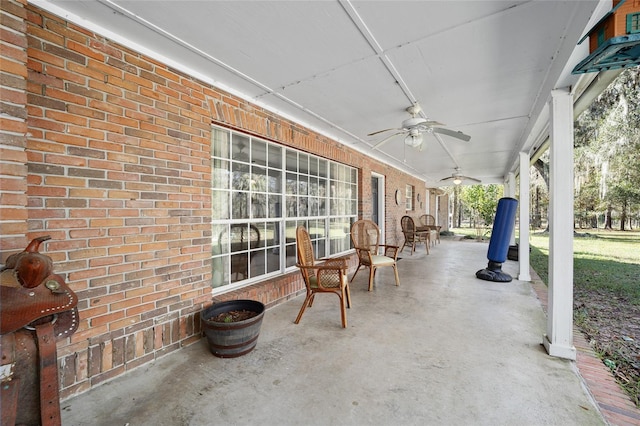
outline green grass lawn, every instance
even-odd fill
[[[593,230],[586,232],[578,232],[574,239],[574,284],[576,288],[588,290],[597,290],[610,292],[627,300],[631,304],[640,305],[640,232],[624,232]],[[548,234],[532,233],[530,241],[532,248],[530,263],[532,267],[540,276],[544,282],[548,283],[548,251],[549,241]]]

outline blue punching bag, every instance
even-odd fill
[[[518,201],[513,198],[506,197],[500,199],[498,203],[495,219],[493,225],[492,232],[487,257],[489,261],[487,268],[477,272],[476,277],[487,281],[510,282],[513,278],[501,270],[502,263],[506,260],[511,236],[514,224]]]

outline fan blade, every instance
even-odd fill
[[[466,176],[459,176],[461,179],[466,180],[472,181],[474,182],[481,183],[481,180],[474,178]]]
[[[434,127],[433,130],[434,133],[438,133],[446,135],[465,141],[469,141],[471,137],[470,136],[465,134],[460,131],[455,131],[443,128],[440,128]]]
[[[394,128],[390,128],[386,129],[374,132],[367,135],[368,136],[372,136],[381,133],[386,132],[392,130],[400,130],[402,129]]]
[[[373,146],[373,150],[377,148],[388,141],[392,138],[398,135],[405,133],[406,132],[398,132],[396,133],[391,135],[383,139]]]
[[[455,178],[452,176],[449,177],[447,177],[440,180],[441,182],[444,181],[451,180]]]
[[[435,126],[444,126],[446,125],[437,121],[429,120],[430,121],[426,121],[424,124],[430,127]]]

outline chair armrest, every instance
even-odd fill
[[[391,245],[383,245],[384,251],[384,255],[392,258],[397,261],[397,256],[399,253],[399,246]]]

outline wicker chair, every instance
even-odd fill
[[[409,216],[404,215],[401,219],[401,226],[404,237],[404,242],[400,250],[400,251],[404,250],[405,246],[411,246],[411,254],[415,253],[416,244],[425,243],[427,254],[429,254],[430,238],[431,231],[427,230],[419,231],[416,226],[414,220]]]
[[[306,288],[306,297],[297,317],[295,321],[295,325],[299,323],[307,306],[311,307],[316,293],[333,293],[339,296],[340,302],[342,326],[347,327],[346,307],[350,307],[351,300],[347,277],[347,272],[348,266],[345,258],[328,259],[318,264],[314,257],[313,248],[310,237],[307,231],[302,225],[296,228],[296,239],[298,262],[296,265],[300,270],[304,280]]]
[[[432,231],[431,236],[431,241],[434,245],[436,241],[440,244],[440,236],[441,226],[436,224],[434,215],[424,214],[419,217],[419,223],[418,230],[428,229]]]
[[[399,286],[399,280],[396,262],[398,253],[398,246],[380,244],[380,232],[378,226],[372,220],[358,220],[351,226],[351,238],[357,254],[359,262],[357,269],[351,279],[352,282],[361,266],[369,267],[370,271],[369,278],[369,285],[368,290],[372,291],[376,268],[389,266],[394,268],[396,286]],[[383,247],[383,254],[379,254],[379,248]]]

